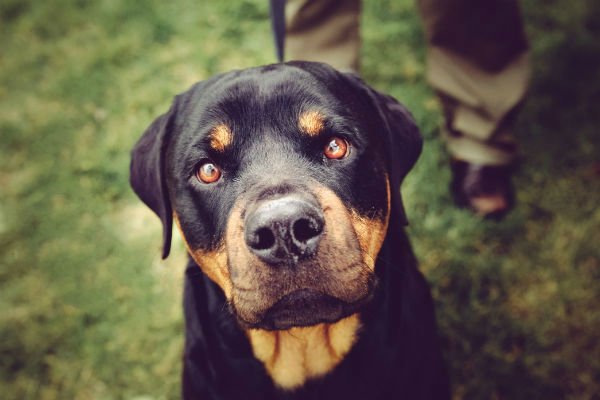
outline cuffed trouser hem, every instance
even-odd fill
[[[486,165],[497,165],[513,163],[517,156],[517,146],[512,134],[512,124],[513,112],[521,103],[526,93],[530,77],[529,58],[528,52],[523,53],[499,71],[493,72],[486,71],[447,50],[434,47],[429,50],[427,78],[430,84],[440,95],[445,114],[447,131],[446,138],[449,151],[453,157],[469,162]]]

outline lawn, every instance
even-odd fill
[[[128,186],[129,150],[154,117],[167,109],[173,96],[197,81],[223,71],[274,62],[266,0],[205,1],[29,0],[0,1],[0,394],[1,399],[178,399],[183,325],[180,300],[185,251],[179,238],[168,261],[160,260],[160,222],[138,201]],[[424,39],[412,0],[365,0],[363,24],[363,75],[368,82],[400,99],[412,109],[425,138],[425,152],[403,187],[410,223],[409,231],[422,268],[432,286],[445,353],[456,399],[597,399],[600,392],[600,60],[600,2],[593,0],[525,0],[522,4],[535,66],[530,96],[516,127],[523,157],[516,179],[518,206],[500,223],[484,221],[452,207],[447,187],[449,179],[448,160],[437,132],[442,118],[434,95],[424,81]]]

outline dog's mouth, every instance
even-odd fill
[[[230,309],[244,329],[282,330],[335,322],[358,312],[372,298],[377,279],[374,273],[374,264],[385,227],[381,219],[362,217],[347,206],[332,190],[320,185],[310,188],[299,185],[303,192],[291,184],[263,188],[256,194],[248,194],[240,199],[232,211],[227,224],[225,243],[227,253],[228,275],[231,280]]]
[[[348,302],[324,293],[311,289],[298,289],[284,296],[266,310],[258,322],[250,323],[247,321],[239,321],[248,328],[256,328],[268,330],[285,330],[294,327],[300,327],[316,325],[322,323],[333,323],[357,312],[361,309],[363,305],[370,301],[372,297],[372,291],[369,291],[364,297],[352,302]]]

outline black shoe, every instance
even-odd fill
[[[500,220],[514,207],[514,194],[511,179],[514,167],[510,165],[480,165],[458,160],[451,160],[452,180],[450,184],[450,190],[455,204],[459,207],[469,209],[476,214],[486,218]]]

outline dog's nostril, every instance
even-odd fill
[[[263,250],[271,248],[275,243],[275,237],[272,231],[268,228],[261,228],[256,231],[251,244],[252,247],[257,250]]]
[[[292,234],[294,238],[298,241],[302,243],[306,242],[312,238],[317,236],[321,234],[323,229],[322,225],[311,219],[303,218],[294,222],[292,228]]]
[[[298,197],[289,196],[268,200],[264,200],[245,218],[244,237],[247,247],[256,256],[267,264],[275,266],[284,264],[289,265],[296,264],[303,260],[315,255],[318,250],[318,245],[325,228],[322,214],[318,208],[310,202]]]

